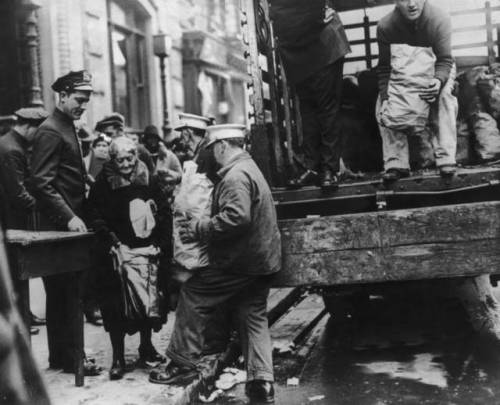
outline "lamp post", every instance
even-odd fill
[[[43,106],[41,83],[40,82],[40,72],[38,52],[39,41],[38,26],[38,20],[36,12],[42,5],[41,0],[23,0],[21,4],[24,12],[25,38],[25,46],[27,53],[29,64],[29,76],[30,84],[28,98],[27,102],[29,106]]]
[[[166,69],[165,60],[170,54],[172,47],[172,38],[168,35],[161,32],[153,36],[153,48],[155,56],[159,57],[160,65],[160,73],[162,93],[163,115],[163,125],[162,127],[164,139],[168,136],[171,131],[171,127],[170,127],[168,110],[166,88]]]

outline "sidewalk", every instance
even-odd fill
[[[84,387],[74,387],[74,375],[48,369],[48,355],[46,331],[45,327],[40,327],[40,333],[32,337],[33,354],[38,365],[44,375],[53,405],[114,405],[118,404],[137,405],[174,405],[184,395],[184,389],[180,387],[153,384],[148,381],[149,369],[135,369],[119,381],[109,381],[108,373],[112,357],[111,344],[107,333],[104,328],[85,323],[85,342],[86,354],[95,358],[97,364],[105,368],[99,377],[85,377]],[[159,333],[153,334],[153,344],[160,353],[164,353],[169,340],[174,322],[174,315],[169,314],[169,320]],[[138,358],[139,334],[132,336],[127,336],[125,344],[126,350],[126,361],[132,363]]]

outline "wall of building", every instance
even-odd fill
[[[72,70],[86,69],[93,75],[94,94],[87,111],[82,120],[91,127],[104,116],[112,112],[119,100],[122,106],[133,105],[127,118],[127,124],[140,130],[142,125],[151,124],[161,127],[163,123],[162,85],[159,58],[154,55],[153,35],[166,32],[172,39],[173,47],[166,61],[166,89],[169,119],[172,127],[178,125],[178,115],[188,107],[190,113],[198,108],[190,107],[203,101],[199,98],[198,77],[202,70],[198,70],[189,80],[193,80],[194,94],[186,94],[185,72],[191,69],[185,62],[185,37],[195,31],[205,33],[207,38],[215,38],[215,41],[208,41],[205,47],[205,53],[210,52],[209,44],[217,45],[219,51],[213,55],[207,54],[202,59],[206,59],[213,65],[220,65],[221,72],[228,75],[228,82],[241,83],[235,93],[240,98],[246,76],[244,70],[230,65],[226,56],[229,52],[239,58],[240,51],[233,44],[238,42],[239,28],[238,0],[37,0],[40,6],[37,12],[41,79],[44,105],[50,111],[57,103],[56,95],[50,88],[56,78]],[[116,101],[117,77],[126,70],[130,70],[128,89],[134,89],[137,98],[132,97],[131,92]],[[115,21],[117,8],[111,9],[112,1],[119,5],[127,19],[134,13],[140,17],[140,30],[128,24],[121,25]],[[120,44],[130,43],[143,47],[143,57],[124,59],[128,64],[125,70],[120,54],[127,55],[138,51],[120,48]],[[122,31],[138,40],[120,42],[114,35],[113,41],[110,34]],[[242,121],[246,106],[238,106],[238,119]],[[223,55],[221,60],[212,59],[218,55]],[[139,79],[143,76],[147,78],[144,82]],[[133,112],[144,110],[140,115]]]

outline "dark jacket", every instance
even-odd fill
[[[89,225],[99,236],[103,243],[102,247],[107,254],[113,242],[117,240],[131,248],[135,248],[148,246],[154,243],[153,237],[143,238],[136,237],[131,222],[129,212],[129,205],[132,200],[137,199],[145,201],[152,199],[155,200],[152,188],[150,184],[149,173],[144,163],[138,160],[138,164],[146,174],[144,179],[133,184],[117,187],[113,187],[110,179],[114,172],[112,167],[113,163],[109,162],[105,163],[102,170],[97,177],[96,181],[91,187],[88,199],[86,219]]]
[[[216,267],[224,269],[234,273],[253,275],[262,275],[275,273],[281,269],[281,241],[277,223],[277,217],[271,192],[268,185],[259,169],[248,153],[244,152],[236,156],[233,160],[220,170],[218,174],[221,179],[214,188],[213,196],[212,217],[198,224],[198,234],[200,238],[208,241],[209,247],[210,263]]]
[[[323,22],[325,15],[325,0],[271,0],[271,18],[273,22],[274,32],[278,39],[278,47],[288,79],[295,84],[301,82],[324,67],[337,61],[350,52],[350,47],[340,18],[336,12],[332,21],[327,24]]]
[[[67,230],[67,224],[75,215],[82,217],[85,192],[85,169],[73,121],[57,108],[53,113],[41,124],[36,133],[34,141],[31,162],[33,192],[42,213],[41,223],[42,229],[52,229]]]
[[[406,44],[417,47],[431,47],[436,56],[435,69],[435,77],[439,79],[443,86],[448,80],[453,64],[451,41],[451,18],[449,14],[426,1],[419,19],[415,22],[409,21],[396,9],[381,19],[377,26],[377,37],[379,49],[379,60],[377,69],[379,78],[379,90],[382,100],[387,99],[387,88],[391,70],[391,44]]]
[[[5,195],[4,197],[9,214],[6,218],[6,228],[15,229],[28,229],[28,219],[34,210],[35,204],[35,200],[28,190],[25,184],[29,177],[28,154],[28,141],[14,130],[10,130],[9,132],[0,138],[0,183],[2,184]]]

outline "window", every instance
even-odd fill
[[[147,72],[147,66],[148,56],[146,52],[145,31],[148,17],[134,0],[109,0],[108,5],[108,16],[112,86],[113,96],[113,109],[124,115],[127,125],[137,128],[142,128],[150,123],[149,94]]]

